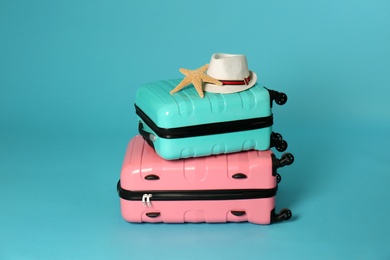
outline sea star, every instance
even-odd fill
[[[182,68],[179,69],[180,72],[185,75],[185,77],[175,88],[170,91],[170,95],[180,90],[184,87],[192,83],[197,91],[200,97],[203,98],[204,96],[202,85],[203,82],[213,83],[213,84],[221,86],[223,82],[221,82],[216,79],[211,77],[204,73],[207,71],[209,64],[207,64],[195,70],[190,70]]]

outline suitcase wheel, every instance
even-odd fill
[[[287,95],[285,93],[276,91],[275,90],[271,90],[267,88],[266,89],[268,90],[270,97],[270,106],[272,109],[272,102],[274,101],[279,105],[284,105],[287,101]]]
[[[151,218],[155,218],[161,215],[159,212],[148,212],[147,211],[146,216]]]
[[[288,145],[286,141],[282,140],[281,140],[277,146],[275,147],[277,151],[282,152],[286,150]]]
[[[280,221],[288,220],[292,217],[292,213],[290,209],[285,208],[281,210],[280,211],[278,215],[277,213],[277,220]]]
[[[290,153],[286,153],[282,155],[279,161],[279,167],[284,167],[282,166],[291,165],[294,161],[294,156]]]
[[[280,174],[277,173],[276,176],[276,182],[279,183],[280,183],[282,178]]]
[[[279,105],[284,105],[287,101],[287,95],[285,93],[279,92],[275,99],[275,102]]]
[[[280,140],[283,140],[282,135],[278,133],[272,132],[272,138]]]
[[[246,214],[246,212],[244,211],[231,211],[231,215],[232,214],[236,216],[242,216]]]
[[[283,140],[283,139],[282,135],[278,133],[272,132],[271,135],[271,147],[275,147],[277,151],[282,152],[286,150],[288,146],[287,142]]]

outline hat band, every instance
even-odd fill
[[[247,76],[249,77],[242,79],[244,80],[218,80],[224,85],[248,85],[250,81],[250,76]]]

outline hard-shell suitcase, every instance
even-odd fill
[[[229,153],[252,149],[259,150],[266,150],[274,146],[279,152],[287,149],[287,143],[283,140],[281,135],[272,132],[273,119],[272,108],[273,101],[280,105],[284,104],[287,100],[287,96],[283,93],[267,89],[257,84],[245,91],[230,94],[206,93],[204,98],[199,98],[195,88],[187,87],[172,95],[168,92],[179,83],[180,79],[159,81],[143,85],[137,91],[136,96],[135,107],[139,120],[139,132],[162,158],[169,160],[184,158],[206,156],[214,154]]]
[[[235,153],[203,157],[174,160],[165,160],[157,155],[154,151],[138,134],[129,142],[117,188],[120,198],[121,211],[124,219],[130,222],[161,222],[172,223],[195,222],[241,222],[246,221],[258,224],[268,224],[291,218],[291,211],[287,209],[282,210],[277,214],[275,210],[275,197],[280,177],[276,169],[292,163],[294,159],[291,153],[286,153],[278,160],[271,150],[261,151],[254,150]]]

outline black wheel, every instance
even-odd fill
[[[279,105],[284,105],[287,101],[287,95],[284,93],[279,93],[279,94],[276,99],[275,102]]]
[[[277,219],[280,221],[288,220],[292,217],[292,213],[291,210],[285,208],[285,209],[280,210],[279,214],[277,215]]]
[[[281,182],[282,178],[280,174],[276,174],[276,182],[279,183]]]
[[[275,148],[276,148],[277,151],[282,152],[286,150],[288,146],[287,142],[283,140],[279,140],[281,141],[279,142],[278,143]]]
[[[272,132],[272,138],[279,140],[283,140],[282,135],[278,133]]]
[[[291,165],[294,161],[294,156],[290,153],[286,153],[282,155],[280,160],[280,164],[284,166],[287,165]]]

